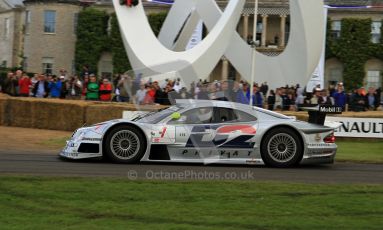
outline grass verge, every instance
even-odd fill
[[[295,229],[380,229],[383,223],[383,185],[314,185],[279,183],[261,183],[248,181],[182,182],[150,181],[131,181],[123,179],[96,179],[33,177],[2,177],[0,179],[0,226],[5,229],[128,229]]]
[[[338,146],[338,149],[336,159],[338,161],[358,162],[363,163],[383,163],[383,140],[353,140],[347,139],[345,140],[341,140],[336,142]]]
[[[66,145],[66,141],[70,139],[70,136],[66,137],[56,138],[50,138],[52,139],[45,140],[39,143],[41,145],[50,148],[62,148]]]

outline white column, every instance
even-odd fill
[[[223,81],[228,80],[229,70],[229,62],[227,58],[225,57],[224,57],[220,60],[222,60],[222,65],[221,80]]]
[[[262,47],[266,47],[267,31],[268,15],[262,15],[262,41],[261,45]]]
[[[284,15],[280,15],[280,39],[279,44],[280,48],[284,48],[286,44],[285,43],[286,26],[286,17],[288,16]]]
[[[247,41],[249,28],[249,16],[248,14],[244,14],[243,17],[243,33],[242,35],[245,40],[246,41]]]

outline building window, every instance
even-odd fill
[[[29,31],[29,26],[31,22],[31,12],[28,10],[27,9],[25,16],[25,33],[28,33]]]
[[[7,39],[9,38],[10,32],[10,20],[9,18],[5,18],[4,25],[4,38]]]
[[[379,71],[373,70],[375,71],[368,71],[367,74],[367,88],[371,87],[378,88],[381,86],[381,75],[380,71]]]
[[[79,14],[78,13],[74,13],[74,22],[73,20],[74,26],[73,24],[74,30],[74,34],[77,34],[78,20],[78,16]]]
[[[331,30],[331,34],[332,38],[336,39],[340,38],[341,34],[341,21],[339,20],[334,20],[336,21],[332,21]]]
[[[343,72],[342,68],[331,68],[329,69],[329,73],[328,84],[331,85],[336,85],[338,83],[343,81]]]
[[[377,22],[372,22],[371,27],[372,27],[371,29],[372,39],[372,43],[376,43],[374,44],[380,43],[381,35],[381,30],[382,22],[381,22],[375,21]]]
[[[53,72],[53,58],[49,57],[45,57],[47,58],[43,58],[42,63],[42,72],[48,74],[52,74]]]
[[[1,64],[1,67],[6,68],[7,68],[7,61],[5,60],[3,60]]]
[[[55,33],[56,17],[56,12],[54,11],[46,10],[48,11],[44,11],[44,32],[47,33]]]

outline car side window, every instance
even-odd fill
[[[215,108],[214,123],[221,123],[240,122],[250,122],[255,121],[258,119],[257,118],[245,112],[239,110],[228,108]]]
[[[250,114],[239,110],[235,110],[235,114],[237,118],[237,122],[248,122],[257,121],[257,118],[254,116]]]
[[[176,120],[172,120],[167,123],[172,124],[208,124],[213,122],[213,108],[209,107],[201,107],[203,108],[198,108],[189,110],[181,114],[181,115],[180,119]]]
[[[227,108],[223,108],[215,107],[214,119],[214,123],[222,123],[229,122],[237,120],[237,118],[235,114],[233,109]]]

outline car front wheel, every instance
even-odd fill
[[[124,125],[122,126],[118,126],[113,128],[108,134],[105,141],[105,153],[108,158],[115,162],[122,163],[136,163],[142,158],[145,153],[146,147],[146,139],[144,135],[140,130],[132,126]]]

